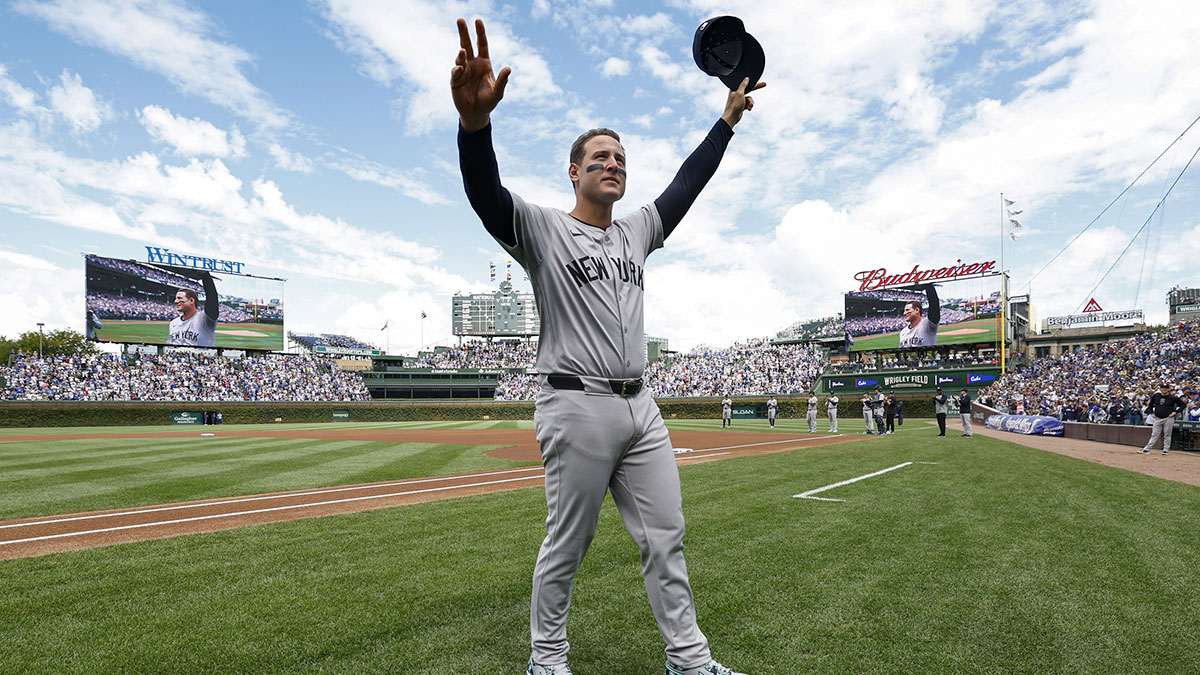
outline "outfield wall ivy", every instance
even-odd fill
[[[532,420],[534,407],[531,402],[464,401],[407,401],[401,402],[382,401],[376,402],[285,403],[227,402],[0,402],[0,427],[131,426],[171,425],[172,412],[221,412],[225,424],[305,423],[333,422],[335,411],[348,410],[351,422],[493,420]],[[719,418],[721,410],[719,398],[659,399],[658,403],[664,418],[694,419]],[[933,417],[932,403],[927,396],[904,397],[905,417]],[[795,406],[795,419],[804,419],[807,399],[780,397],[781,419],[788,419],[790,406]],[[842,399],[839,406],[839,416],[843,419],[861,417],[861,402]],[[739,397],[734,400],[737,405],[765,405],[767,397]],[[824,420],[824,401],[822,397],[820,419]]]

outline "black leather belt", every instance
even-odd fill
[[[631,380],[602,380],[608,384],[613,393],[625,397],[635,396],[643,387],[643,382],[640,378]],[[584,391],[585,387],[583,382],[578,376],[562,375],[549,375],[546,380],[554,389]]]

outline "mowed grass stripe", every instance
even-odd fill
[[[152,453],[133,461],[122,457],[107,464],[103,458],[66,472],[54,467],[27,471],[15,478],[0,480],[0,519],[148,505],[152,504],[379,481],[514,467],[524,463],[486,457],[483,453],[494,446],[450,446],[438,444],[403,444],[356,441],[319,441],[307,439],[238,439],[198,439],[191,453],[170,452],[159,457]],[[152,449],[163,447],[161,438],[143,441],[119,440],[125,444],[144,444]]]
[[[169,461],[176,458],[215,457],[231,452],[235,453],[250,448],[260,451],[268,450],[272,447],[292,444],[294,439],[205,438],[184,441],[173,439],[88,439],[56,441],[49,445],[45,441],[14,443],[1,449],[8,451],[7,461],[0,461],[0,479],[24,471],[45,472],[50,470],[92,465],[117,466],[125,463],[144,464],[144,460]]]
[[[751,672],[1196,672],[1200,643],[1193,623],[1200,571],[1193,541],[1200,518],[1200,489],[982,438],[936,441],[913,435],[682,467],[688,564],[702,626],[721,661]],[[18,672],[49,662],[60,672],[420,673],[519,671],[528,656],[529,575],[544,528],[543,491],[530,489],[0,563],[0,661]],[[662,644],[645,599],[638,554],[609,502],[575,587],[571,623],[572,663],[577,672],[661,672]],[[830,491],[844,504],[792,499],[793,494],[904,462],[930,461]]]

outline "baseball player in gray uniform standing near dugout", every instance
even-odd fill
[[[809,433],[817,433],[817,411],[819,400],[815,393],[816,392],[811,392],[807,401],[808,405],[806,418],[808,423]]]
[[[830,425],[830,432],[838,432],[838,409],[839,399],[836,394],[831,394],[827,399],[826,403],[828,416]]]
[[[493,74],[483,22],[475,20],[479,52],[473,50],[466,21],[458,20],[461,47],[451,72],[451,90],[460,118],[458,141],[461,168],[468,200],[490,234],[525,268],[531,281],[542,322],[537,363],[541,387],[536,400],[535,426],[545,468],[548,530],[537,557],[532,583],[530,675],[569,674],[566,624],[575,574],[593,537],[606,491],[611,493],[628,532],[640,548],[644,579],[652,610],[666,644],[667,675],[735,675],[712,658],[707,640],[700,630],[682,550],[684,530],[679,476],[668,433],[657,406],[640,379],[645,365],[643,337],[643,269],[646,257],[670,235],[715,171],[738,121],[754,105],[743,84],[728,96],[725,111],[657,200],[613,221],[612,205],[623,196],[626,185],[626,154],[615,132],[603,128],[585,133],[573,144],[567,173],[576,196],[571,212],[529,204],[502,186],[491,140],[490,115],[502,98],[510,69]]]
[[[774,429],[778,413],[778,402],[774,396],[771,396],[767,403],[767,415],[770,427]]]
[[[722,409],[722,429],[729,425],[731,428],[732,420],[732,401],[728,395],[721,401]]]

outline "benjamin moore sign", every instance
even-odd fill
[[[1047,326],[1068,326],[1078,324],[1115,322],[1120,321],[1144,321],[1143,310],[1125,310],[1123,311],[1095,312],[1084,314],[1053,317],[1047,317],[1046,322]]]

